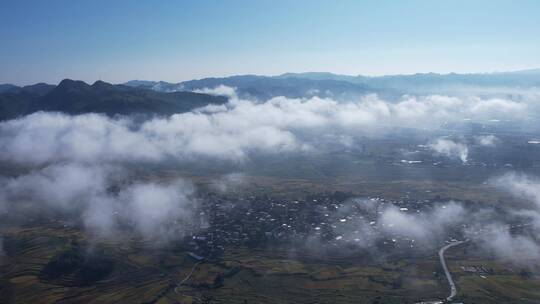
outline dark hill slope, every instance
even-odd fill
[[[18,87],[14,86],[4,92],[0,92],[0,120],[9,119],[28,113],[31,104],[38,101],[41,98],[53,90],[56,86],[42,83],[23,87]]]
[[[0,94],[0,119],[9,119],[39,111],[56,111],[71,114],[94,113],[103,113],[109,115],[124,114],[168,115],[187,111],[210,104],[222,104],[227,102],[227,98],[189,92],[182,92],[166,93],[120,85],[114,85],[97,80],[92,86],[83,82],[66,79],[57,86],[45,87],[39,84],[6,93]]]

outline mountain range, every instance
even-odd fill
[[[447,74],[427,73],[421,73],[409,75],[391,75],[374,77],[358,75],[359,76],[342,75],[325,72],[288,73],[277,76],[244,75],[219,78],[207,78],[176,83],[172,83],[161,81],[151,81],[135,80],[126,82],[125,85],[135,87],[145,88],[163,92],[184,91],[192,91],[224,85],[236,88],[238,94],[243,97],[250,97],[262,100],[278,96],[285,96],[291,98],[296,98],[314,95],[321,97],[329,97],[339,99],[345,99],[369,93],[376,93],[388,97],[393,97],[411,93],[429,94],[468,91],[491,92],[494,88],[501,89],[515,89],[536,88],[540,87],[540,69],[532,69],[512,72],[460,74],[454,73]]]
[[[224,104],[229,100],[225,97],[191,92],[162,92],[123,85],[115,85],[101,81],[96,81],[92,86],[82,81],[65,79],[56,86],[41,83],[34,85],[19,87],[11,85],[0,85],[0,120],[9,119],[39,111],[55,111],[71,114],[94,113],[101,113],[111,115],[143,114],[148,115],[168,115],[187,111],[210,104]]]
[[[144,114],[149,115],[167,115],[187,111],[210,104],[222,104],[228,101],[228,97],[199,93],[222,85],[235,88],[236,94],[242,97],[262,101],[278,96],[297,98],[315,96],[340,100],[347,100],[371,93],[375,93],[390,100],[406,94],[454,94],[473,91],[485,94],[496,92],[510,92],[521,89],[540,88],[540,69],[509,72],[465,74],[444,74],[428,73],[408,75],[392,75],[375,77],[342,75],[323,72],[297,73],[288,73],[277,76],[242,75],[219,78],[207,78],[174,83],[159,81],[133,80],[122,84],[112,84],[101,81],[97,81],[91,85],[81,81],[66,79],[60,82],[57,86],[43,83],[21,87],[10,84],[0,84],[0,120],[9,119],[39,111],[56,111],[74,114],[95,112],[110,115]]]

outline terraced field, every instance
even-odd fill
[[[143,240],[127,237],[114,240],[88,239],[75,229],[39,226],[20,229],[8,229],[4,231],[5,254],[0,262],[0,303],[237,303],[414,303],[420,300],[441,299],[447,295],[447,286],[435,253],[431,256],[404,258],[389,258],[375,262],[367,260],[363,257],[333,258],[298,253],[293,250],[228,248],[220,259],[199,264],[183,284],[179,285],[191,271],[195,263],[182,248],[167,247],[151,249]],[[494,298],[499,303],[540,303],[540,280],[534,276],[523,276],[520,269],[483,257],[474,251],[473,245],[467,245],[462,249],[447,252],[448,264],[458,287],[457,301],[468,303],[493,303]],[[490,273],[471,273],[472,269],[479,269]]]
[[[434,258],[419,264],[413,261],[389,264],[380,269],[372,265],[361,265],[360,261],[328,260],[323,262],[314,257],[291,256],[288,252],[261,250],[249,251],[241,248],[228,250],[220,261],[201,263],[184,285],[174,288],[191,270],[194,263],[183,250],[170,248],[148,250],[141,240],[95,240],[91,242],[74,229],[36,227],[32,228],[7,230],[4,234],[6,256],[2,257],[0,298],[6,303],[193,303],[199,302],[226,303],[307,303],[317,299],[322,303],[335,303],[336,296],[342,302],[370,303],[380,298],[387,302],[409,295],[411,300],[418,297],[435,297],[440,294],[439,282],[432,276],[436,266]],[[54,263],[59,260],[70,260],[68,264]],[[90,277],[85,271],[99,272]],[[91,259],[86,256],[98,256]],[[99,267],[100,262],[106,266]]]
[[[48,277],[45,270],[55,256],[69,249],[73,240],[85,241],[77,232],[68,230],[26,229],[7,232],[5,239],[7,255],[3,259],[0,298],[7,303],[78,303],[82,302],[95,303],[154,303],[173,286],[174,280],[182,274],[185,266],[186,270],[190,263],[188,259],[177,259],[159,254],[147,257],[135,255],[133,251],[141,251],[134,246],[130,249],[120,246],[114,248],[111,244],[103,243],[99,244],[107,253],[100,252],[99,256],[105,254],[111,262],[110,269],[95,281],[81,283],[78,278],[86,269],[82,266],[72,271],[67,271],[53,278]],[[85,244],[84,250],[94,250]]]

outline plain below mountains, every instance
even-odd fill
[[[116,115],[142,114],[147,115],[167,115],[184,112],[210,104],[224,104],[229,100],[225,97],[191,92],[162,92],[123,85],[114,85],[102,81],[98,81],[91,85],[84,82],[65,79],[56,86],[42,83],[34,85],[22,87],[11,85],[0,85],[0,120],[10,119],[39,111],[49,111],[62,112],[70,114],[101,113],[111,116]]]

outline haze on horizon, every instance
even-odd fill
[[[115,83],[136,79],[162,80],[174,82],[197,78],[243,74],[277,75],[288,72],[325,71],[341,74],[358,75],[410,74],[419,72],[460,73],[522,70],[540,67],[540,2],[536,1],[421,1],[393,2],[361,1],[342,1],[338,3],[327,1],[204,1],[191,2],[167,1],[157,5],[151,2],[95,1],[86,3],[67,1],[42,2],[34,1],[0,2],[0,33],[4,44],[0,51],[0,83],[23,85],[40,82],[57,83],[64,78],[80,79],[91,83],[98,79]]]

